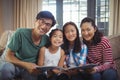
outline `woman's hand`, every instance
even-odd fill
[[[96,67],[91,68],[93,69],[86,69],[85,71],[88,73],[93,74],[97,72]]]

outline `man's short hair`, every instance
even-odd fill
[[[53,27],[56,23],[56,21],[52,13],[48,11],[41,11],[37,14],[36,18],[37,20],[43,18],[51,19],[52,21],[52,25]]]

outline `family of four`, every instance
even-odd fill
[[[82,20],[80,25],[82,37],[80,39],[79,32],[79,31],[75,23],[70,21],[71,22],[66,22],[63,26],[63,30],[57,29],[53,29],[49,34],[49,38],[46,34],[56,23],[56,21],[52,13],[48,11],[42,11],[37,14],[34,28],[33,29],[29,29],[21,28],[17,30],[16,31],[13,35],[8,44],[5,53],[1,56],[0,65],[0,80],[12,80],[17,77],[22,77],[23,80],[117,80],[117,75],[116,70],[112,56],[112,50],[109,42],[107,38],[100,32],[95,24],[94,20],[88,17],[87,17]],[[92,64],[90,63],[96,64],[98,65],[94,67],[85,71],[80,70],[76,70],[60,71],[56,69],[44,72],[39,71],[41,70],[36,69],[36,67],[41,66],[57,66],[67,68],[77,66],[81,66],[85,64]]]

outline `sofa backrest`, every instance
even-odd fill
[[[120,34],[116,34],[118,35],[113,35],[108,37],[109,40],[111,45],[113,54],[113,58],[115,62],[117,70],[118,76],[119,76],[119,80],[120,80]]]

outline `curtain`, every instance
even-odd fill
[[[31,28],[34,27],[34,24],[37,13],[42,9],[42,0],[14,0],[14,21],[13,22],[14,26],[14,30],[21,27],[27,28]]]
[[[3,27],[2,22],[3,24],[2,15],[2,4],[1,0],[0,1],[0,37],[3,31],[3,28],[2,25]]]
[[[110,0],[110,13],[109,26],[109,35],[113,35],[118,34],[120,33],[120,0]]]

